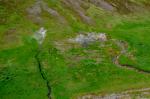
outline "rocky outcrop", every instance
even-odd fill
[[[115,8],[117,12],[123,14],[127,14],[137,12],[143,11],[143,10],[147,9],[145,5],[146,4],[140,3],[137,2],[139,1],[135,2],[131,0],[104,0],[107,2]]]
[[[91,94],[79,97],[77,98],[80,99],[149,99],[145,97],[150,94],[150,88],[144,88],[142,89],[136,89],[130,90],[123,92],[119,93],[115,93],[108,95],[97,95]]]
[[[31,7],[27,8],[27,12],[30,19],[31,18],[35,23],[42,24],[43,23],[43,19],[42,19],[41,15],[43,11],[47,12],[49,15],[57,19],[61,22],[64,22],[65,21],[64,17],[60,15],[58,11],[48,6],[48,4],[42,0],[36,0],[36,1]]]
[[[87,33],[87,35],[80,34],[75,37],[76,38],[70,39],[69,38],[69,42],[75,43],[79,43],[80,44],[84,47],[87,47],[90,43],[98,41],[100,42],[104,42],[107,41],[107,37],[105,33],[96,33],[92,32],[94,33]]]
[[[88,2],[86,2],[83,0],[62,0],[62,3],[70,9],[74,11],[76,14],[77,12],[77,14],[81,19],[82,21],[89,24],[93,23],[93,20],[87,15],[86,14],[86,10],[85,9],[89,7],[88,4]]]
[[[85,23],[90,24],[91,24],[95,23],[93,19],[87,14],[88,9],[93,5],[99,8],[105,10],[103,11],[114,12],[112,13],[116,12],[122,14],[126,14],[143,11],[149,9],[150,7],[148,7],[148,3],[144,4],[145,3],[139,3],[128,0],[60,0],[59,6],[60,6],[65,9],[70,10],[71,10],[72,14],[74,15],[76,19],[81,19],[79,20]],[[36,23],[42,24],[43,22],[41,15],[43,11],[48,13],[48,14],[54,18],[56,18],[59,22],[66,23],[66,18],[65,20],[64,16],[59,13],[61,11],[59,8],[59,11],[55,9],[52,7],[48,6],[47,2],[46,2],[43,0],[36,0],[36,1],[31,7],[27,8],[27,12],[30,19],[31,19]]]
[[[111,5],[111,4],[103,0],[89,0],[90,2],[91,3],[95,5],[96,6],[108,11],[115,11],[117,9]]]
[[[42,27],[34,34],[34,38],[38,41],[39,44],[43,44],[42,43],[45,38],[47,30],[46,30]]]

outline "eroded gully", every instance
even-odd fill
[[[125,44],[128,44],[124,42],[115,42],[121,49],[120,54],[114,57],[116,58],[113,59],[113,63],[119,67],[128,69],[136,71],[140,73],[146,74],[150,74],[150,71],[141,69],[140,68],[136,68],[135,66],[127,64],[121,64],[119,61],[119,60],[122,54],[123,55],[127,53],[127,47],[125,47]]]
[[[39,55],[41,51],[40,48],[39,48],[35,56],[35,58],[37,62],[38,67],[40,74],[41,75],[43,80],[45,81],[47,89],[48,90],[47,95],[48,99],[51,99],[51,87],[46,75],[44,71],[43,69],[42,71],[42,65],[40,60]]]

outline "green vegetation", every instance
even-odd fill
[[[45,27],[47,30],[47,35],[44,42],[43,41],[42,49],[39,54],[40,61],[42,66],[42,70],[49,81],[52,91],[51,96],[55,99],[68,99],[75,98],[81,95],[89,93],[103,93],[103,94],[116,92],[120,92],[124,90],[132,89],[145,88],[150,86],[150,74],[142,74],[135,71],[122,68],[116,66],[112,61],[113,56],[118,54],[121,50],[114,43],[108,40],[104,47],[97,42],[94,43],[85,48],[77,45],[77,47],[64,41],[76,36],[81,32],[105,32],[108,36],[109,39],[113,39],[122,40],[128,43],[128,52],[130,52],[132,56],[131,58],[124,56],[121,57],[120,61],[123,65],[126,63],[135,67],[143,70],[150,71],[150,44],[149,46],[150,38],[150,18],[149,20],[150,13],[144,10],[143,13],[131,13],[126,15],[117,13],[113,14],[97,7],[91,5],[86,14],[91,17],[94,21],[94,25],[89,25],[81,21],[78,15],[76,15],[73,11],[63,7],[59,1],[51,0],[45,0],[49,5],[51,7],[57,10],[65,18],[67,22],[63,24],[56,19],[49,15],[45,12],[42,13],[42,17],[44,21],[42,25],[36,24],[33,21],[33,20],[27,17],[26,8],[35,3],[31,0],[17,0],[13,0],[17,2],[2,2],[2,5],[0,5],[0,17],[3,18],[3,22],[0,20],[3,23],[0,23],[0,99],[47,99],[47,87],[39,71],[37,60],[36,61],[35,56],[38,50],[38,46],[37,42],[32,37],[34,33],[41,27]],[[58,49],[54,42],[63,42],[64,44],[63,48]],[[148,0],[142,0],[140,1],[149,3]],[[137,0],[130,0],[135,2],[139,0]],[[13,5],[17,5],[16,9]]]

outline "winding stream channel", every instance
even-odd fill
[[[41,75],[43,80],[45,81],[47,89],[48,90],[47,95],[48,99],[51,99],[51,87],[45,73],[43,69],[42,71],[42,65],[40,60],[39,55],[41,51],[41,49],[39,48],[35,56],[36,62],[37,60],[38,67],[40,74]]]
[[[134,67],[136,66],[130,65],[128,63],[126,64],[121,64],[119,61],[119,60],[122,54],[123,55],[127,53],[127,47],[125,47],[125,43],[126,44],[128,43],[120,41],[118,42],[119,41],[115,42],[121,49],[120,54],[114,57],[116,58],[113,59],[113,63],[119,67],[128,69],[136,71],[140,73],[146,74],[150,74],[150,71],[141,69],[139,68]]]

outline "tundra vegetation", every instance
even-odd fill
[[[103,99],[119,98],[132,99],[149,99],[150,97],[150,41],[150,0],[0,0],[0,99],[79,99],[92,99],[96,98]]]

